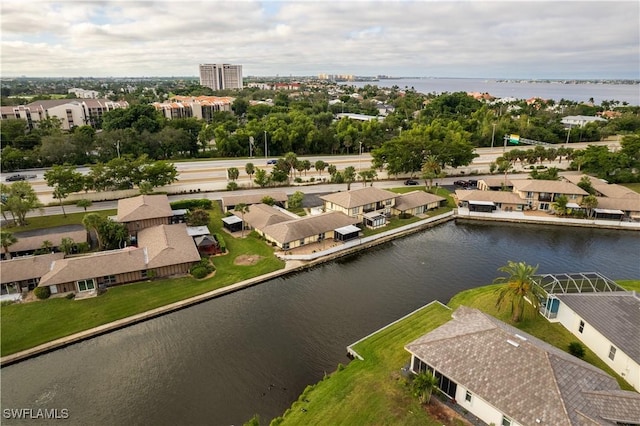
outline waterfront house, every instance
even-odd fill
[[[28,291],[33,290],[38,284],[42,276],[49,271],[52,262],[63,258],[64,254],[59,252],[33,256],[29,256],[15,257],[11,259],[0,262],[0,268],[2,272],[0,275],[1,293],[0,300],[14,300],[19,299],[22,293]]]
[[[421,215],[430,210],[437,209],[438,207],[446,205],[446,198],[422,191],[413,191],[402,195],[398,195],[390,212],[395,215]]]
[[[461,306],[452,315],[452,320],[408,344],[405,348],[411,355],[411,372],[431,371],[438,380],[438,388],[461,407],[488,424],[505,425],[550,425],[559,426],[636,424],[640,418],[640,394],[620,389],[615,379],[603,371],[565,352],[475,309]]]
[[[284,192],[274,191],[268,193],[268,196],[263,193],[226,196],[221,197],[222,209],[224,213],[232,212],[237,205],[242,204],[249,206],[263,202],[264,197],[269,197],[275,200],[275,205],[286,209],[288,206],[288,195]]]
[[[313,243],[321,243],[326,240],[345,241],[349,239],[358,237],[360,230],[355,224],[360,223],[360,219],[347,216],[339,212],[328,212],[322,214],[306,216],[300,218],[268,225],[261,229],[256,229],[266,240],[281,249],[287,250]]]
[[[137,247],[130,247],[63,259],[53,260],[50,269],[41,277],[38,287],[49,287],[52,294],[62,294],[72,292],[94,292],[100,286],[107,287],[157,277],[167,277],[187,274],[192,264],[201,259],[192,237],[188,235],[185,224],[167,225],[163,224],[139,230]]]
[[[635,292],[619,291],[605,292],[561,294],[555,294],[555,298],[559,300],[556,316],[548,321],[561,323],[565,328],[573,334],[611,368],[631,384],[636,390],[640,391],[640,296]]]
[[[584,197],[589,195],[588,193],[573,183],[564,181],[548,180],[513,180],[513,190],[521,199],[526,200],[528,207],[533,210],[540,210],[547,211],[552,210],[553,203],[561,196],[566,196],[569,203],[580,205]]]
[[[594,209],[594,217],[608,219],[640,221],[640,194],[624,186],[616,184],[610,184],[598,178],[586,175],[566,175],[565,179],[575,184],[579,183],[583,177],[588,177],[595,193],[598,204],[596,209]]]
[[[500,191],[468,190],[461,190],[459,189],[455,191],[455,196],[459,207],[464,207],[469,209],[469,211],[485,212],[502,211],[523,211],[528,202],[521,199],[518,195],[512,192]]]
[[[356,218],[367,227],[376,228],[386,225],[386,219],[390,216],[398,194],[379,188],[370,186],[353,190],[334,193],[319,197],[323,200],[323,206],[325,211],[331,211],[340,212],[348,216]]]

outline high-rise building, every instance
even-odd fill
[[[200,76],[200,85],[211,88],[212,90],[235,89],[243,89],[242,65],[220,64],[199,64]]]

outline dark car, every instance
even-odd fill
[[[463,180],[456,180],[455,182],[454,180],[454,185],[459,186],[465,187],[469,186],[469,183],[467,181]]]
[[[409,179],[404,182],[405,185],[417,185],[419,184],[418,181],[411,179]]]
[[[6,178],[6,181],[10,182],[19,181],[24,181],[28,179],[31,179],[37,177],[34,175],[28,175],[14,174],[16,175],[12,175]]]
[[[277,160],[273,159],[269,159],[271,160],[267,160],[266,164],[269,165],[273,165],[277,164]]]

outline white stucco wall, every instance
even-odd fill
[[[582,318],[561,301],[560,303],[556,320],[559,322],[616,372],[620,375],[639,392],[640,390],[640,364],[632,359],[617,346],[614,360],[609,359],[609,354],[612,344],[607,338],[585,321],[585,325],[582,333],[579,332],[579,326]]]
[[[502,425],[503,413],[487,402],[472,392],[471,401],[467,401],[465,400],[467,389],[458,384],[455,398],[457,403],[463,408],[486,423],[489,424]],[[513,418],[512,420],[511,426],[521,426]]]

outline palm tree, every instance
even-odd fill
[[[539,266],[532,266],[522,262],[518,262],[508,261],[507,265],[498,268],[499,271],[509,274],[505,277],[499,277],[494,280],[495,284],[505,284],[496,290],[499,294],[496,303],[496,308],[501,309],[502,305],[510,301],[511,309],[511,320],[518,323],[523,317],[525,310],[525,301],[527,298],[537,313],[539,306],[539,298],[543,292],[535,282],[533,278]]]
[[[105,219],[97,213],[90,213],[83,216],[82,223],[90,234],[92,230],[95,232],[98,246],[101,251],[104,246],[99,230]]]
[[[418,397],[420,404],[427,404],[430,402],[431,396],[434,390],[437,389],[438,384],[438,380],[431,372],[427,371],[423,371],[414,376],[411,386],[413,391],[414,396]]]
[[[554,203],[552,205],[554,209],[558,212],[559,216],[566,216],[568,213],[568,209],[567,205],[569,201],[567,197],[565,195],[561,195],[556,198]]]
[[[245,171],[250,178],[250,186],[252,187],[253,180],[253,176],[255,173],[255,167],[253,163],[246,163],[245,167]]]
[[[17,239],[11,232],[7,231],[0,231],[0,238],[1,244],[4,250],[6,260],[11,259],[11,255],[9,251],[9,247],[14,244],[18,241]]]
[[[424,179],[429,181],[428,190],[433,186],[433,179],[441,176],[442,170],[441,165],[436,156],[430,155],[426,157],[426,159],[422,166],[422,176]]]
[[[234,207],[234,211],[239,213],[241,214],[242,222],[241,233],[241,237],[245,236],[244,235],[244,226],[245,228],[244,215],[245,213],[249,212],[249,207],[248,205],[243,203],[239,203]]]

